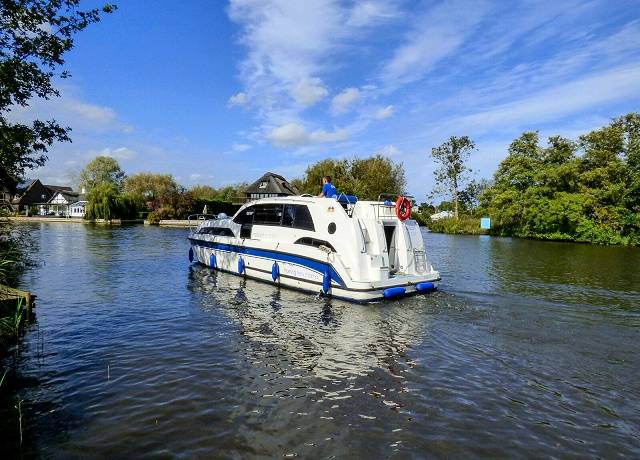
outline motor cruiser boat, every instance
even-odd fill
[[[358,302],[367,302],[436,290],[441,277],[427,261],[423,238],[418,223],[410,218],[411,204],[407,197],[401,196],[395,201],[358,201],[355,197],[342,194],[336,198],[325,198],[306,196],[292,196],[264,198],[244,204],[233,217],[196,215],[190,216],[189,259],[215,269],[271,283],[276,285]]]

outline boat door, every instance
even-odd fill
[[[234,218],[234,222],[241,225],[240,238],[250,239],[253,225],[254,213],[255,209],[254,206],[249,206],[243,210]]]

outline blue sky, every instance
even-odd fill
[[[71,144],[60,144],[51,149],[47,166],[28,175],[53,183],[68,184],[89,160],[99,154],[114,156],[128,174],[145,171],[173,174],[181,185],[206,184],[214,186],[253,180],[268,169],[292,178],[301,176],[308,165],[323,158],[364,157],[378,152],[405,165],[409,191],[422,201],[433,185],[433,167],[428,152],[452,135],[469,135],[479,147],[470,161],[478,177],[490,177],[513,139],[526,130],[539,130],[542,136],[560,134],[572,137],[607,123],[610,118],[640,109],[640,4],[636,1],[425,1],[235,0],[229,1],[193,1],[119,2],[119,10],[79,35],[66,63],[73,77],[60,82],[63,96],[51,102],[34,101],[28,109],[14,111],[16,119],[51,116],[73,128]]]

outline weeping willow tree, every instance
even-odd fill
[[[132,219],[137,217],[137,208],[134,199],[127,195],[119,193],[117,187],[110,183],[103,183],[90,191],[87,196],[87,204],[85,218],[90,220],[99,219],[109,220],[120,219]]]

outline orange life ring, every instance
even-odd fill
[[[396,212],[397,217],[402,221],[406,220],[410,217],[411,211],[411,205],[410,201],[407,197],[403,196],[399,196],[395,204]]]

